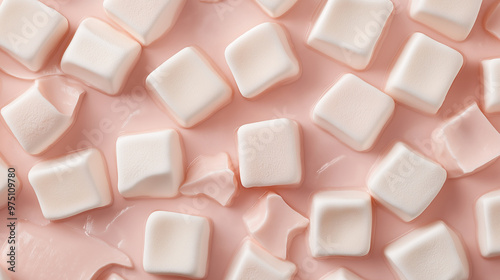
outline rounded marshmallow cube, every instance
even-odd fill
[[[173,128],[161,131],[146,133],[120,136],[117,140],[116,145],[117,168],[118,174],[118,191],[125,197],[156,197],[167,198],[177,196],[179,187],[184,179],[184,167],[183,150],[179,134]]]
[[[484,28],[490,33],[498,39],[500,39],[500,2],[499,2],[493,6],[492,10],[488,14],[488,15],[484,24]]]
[[[481,255],[486,258],[500,256],[500,222],[498,218],[500,217],[500,190],[496,190],[488,193],[482,196],[477,200],[476,205],[477,236]]]
[[[349,270],[344,268],[339,268],[339,269],[322,277],[320,280],[364,280]]]
[[[483,60],[482,63],[483,78],[484,102],[484,108],[485,112],[490,113],[500,113],[500,58],[495,58],[497,59]]]
[[[170,58],[149,74],[146,80],[146,87],[154,94],[155,98],[159,101],[181,126],[188,128],[194,126],[202,121],[230,102],[232,95],[232,89],[204,55],[193,47],[186,47]]]
[[[114,95],[119,93],[133,68],[138,61],[141,51],[141,45],[134,40],[115,29],[108,24],[100,20],[93,18],[87,18],[81,22],[63,56],[61,62],[61,68],[63,72],[82,80],[91,86],[107,94]]]
[[[256,2],[270,17],[277,18],[281,16],[294,6],[297,1],[298,0],[255,0]]]
[[[125,280],[125,279],[118,275],[119,274],[113,273],[109,275],[108,276],[105,280]]]

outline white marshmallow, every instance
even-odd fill
[[[430,114],[435,114],[440,109],[451,86],[463,64],[463,57],[459,52],[443,44],[436,41],[421,33],[414,33],[404,47],[391,71],[384,91],[400,102],[419,111]]]
[[[0,209],[1,209],[7,206],[8,202],[8,194],[9,184],[8,180],[7,180],[9,172],[8,173],[9,168],[8,164],[4,161],[1,154],[0,155],[0,178],[4,178],[0,181]],[[11,178],[16,181],[15,182],[15,187],[19,186],[18,183],[18,178]],[[2,279],[0,276],[0,280]]]
[[[484,101],[484,108],[485,112],[490,113],[500,113],[500,58],[496,58],[498,59],[484,60],[482,61],[483,79]]]
[[[23,148],[27,152],[33,155],[42,153],[55,143],[70,128],[74,121],[82,98],[85,92],[80,88],[65,82],[60,78],[56,77],[46,78],[47,79],[36,80],[34,85],[8,105],[1,109],[1,113],[7,125]]]
[[[273,193],[269,193],[260,198],[258,202],[243,215],[243,220],[248,231],[262,246],[274,255],[282,259],[286,259],[288,249],[292,239],[306,228],[309,223],[308,219],[290,207],[278,194]]]
[[[147,46],[158,39],[173,27],[186,1],[187,0],[150,0],[146,1],[126,0],[106,0],[102,3],[108,16],[117,23],[143,45]]]
[[[476,103],[475,103],[445,122],[432,132],[432,148],[435,156],[446,169],[449,177],[458,177],[472,173],[482,168],[495,161],[500,155],[500,134],[481,111]]]
[[[296,267],[293,263],[276,258],[249,239],[246,239],[234,258],[230,266],[227,274],[224,280],[258,279],[275,280],[291,280],[296,272]]]
[[[314,194],[312,201],[309,232],[309,247],[313,257],[340,256],[363,256],[369,253],[371,243],[372,221],[372,209],[371,198],[369,194],[363,191],[325,191]]]
[[[3,0],[0,6],[0,48],[5,51],[29,69],[33,71],[37,71],[41,69],[66,33],[68,29],[68,22],[66,18],[53,9],[38,1],[30,0]]]
[[[113,273],[109,275],[108,276],[106,279],[107,280],[126,280],[117,274]]]
[[[179,187],[184,179],[184,171],[183,150],[179,134],[173,129],[147,133],[121,136],[117,139],[116,146],[117,167],[118,175],[118,191],[125,197],[173,197],[177,195]]]
[[[240,177],[242,185],[247,188],[255,187],[297,185],[301,183],[302,179],[302,172],[301,138],[298,124],[294,121],[286,118],[282,118],[247,124],[242,126],[238,129],[237,134]]]
[[[469,278],[469,267],[467,257],[462,244],[457,234],[452,230],[441,220],[430,225],[423,227],[414,230],[387,246],[384,251],[385,255],[393,269],[400,279],[417,280],[442,279],[465,280]]]
[[[447,177],[446,170],[438,164],[418,154],[402,143],[398,141],[376,166],[372,170],[367,181],[368,188],[375,199],[405,221],[408,222],[419,216],[428,206],[440,191]]]
[[[230,102],[232,95],[232,90],[225,80],[220,76],[207,58],[193,47],[187,47],[177,53],[170,58],[149,74],[146,80],[146,85],[148,88],[181,126],[188,128],[197,124],[205,119]]]
[[[468,36],[477,18],[482,2],[482,0],[461,0],[458,5],[457,0],[442,0],[438,1],[430,0],[411,0],[410,11],[410,16],[417,21],[454,40],[461,41],[465,40]]]
[[[484,24],[484,28],[490,33],[498,39],[500,39],[500,2],[499,2],[492,7],[490,12],[488,12],[488,15]]]
[[[276,23],[267,22],[256,26],[239,37],[227,46],[225,52],[226,61],[233,75],[237,85],[243,97],[248,98],[253,98],[276,85],[284,83],[296,77],[300,74],[300,65],[293,51],[287,36],[285,29]]]
[[[339,268],[339,269],[322,277],[320,280],[364,280],[349,270],[344,268]]]
[[[145,271],[152,274],[173,275],[197,279],[205,277],[207,269],[207,265],[210,243],[211,229],[210,222],[207,218],[178,213],[163,211],[156,211],[151,214],[148,219],[146,224],[144,250],[143,266]]]
[[[132,69],[138,60],[141,52],[141,48],[140,44],[115,29],[108,24],[100,20],[93,18],[87,18],[81,22],[76,31],[72,40],[66,50],[61,61],[61,68],[63,72],[80,79],[97,89],[111,95],[117,94],[123,86]]]
[[[482,196],[477,200],[476,205],[477,231],[477,235],[480,251],[483,257],[491,257],[500,256],[500,222],[498,218],[500,215],[500,190],[496,190],[488,193]]]
[[[344,74],[334,86],[329,89],[316,105],[313,111],[312,119],[318,125],[347,145],[358,151],[364,151],[370,149],[373,145],[384,127],[392,115],[394,110],[395,104],[393,99],[381,91],[352,74]]]
[[[270,17],[277,18],[281,16],[294,6],[297,1],[298,0],[255,0],[256,2]]]
[[[394,7],[393,3],[389,0],[328,0],[316,21],[307,39],[307,44],[318,51],[353,68],[361,71],[367,67],[371,60],[382,33],[388,22]]]
[[[33,166],[29,172],[28,177],[38,199],[43,214],[46,219],[55,220],[66,218],[83,212],[92,209],[109,205],[112,201],[110,187],[108,181],[108,174],[106,164],[104,158],[99,150],[93,148],[72,153],[62,157],[51,160],[43,161]]]

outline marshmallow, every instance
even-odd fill
[[[366,68],[370,62],[381,37],[382,32],[386,26],[394,8],[393,3],[389,0],[328,0],[316,21],[307,38],[307,44],[313,48],[328,56],[357,70],[362,70]]]
[[[387,246],[384,251],[385,255],[393,269],[400,279],[417,280],[442,279],[467,280],[469,276],[469,267],[467,257],[462,244],[457,234],[452,230],[441,220],[430,225],[423,227],[414,230]]]
[[[140,44],[115,29],[103,21],[93,18],[87,18],[81,22],[76,31],[72,40],[64,53],[61,62],[61,69],[65,73],[80,79],[97,89],[111,95],[117,94],[123,86],[132,69],[138,60],[141,52],[141,48]]]
[[[477,18],[482,2],[482,0],[461,0],[459,5],[456,0],[442,0],[438,1],[428,0],[411,0],[410,11],[410,15],[413,19],[442,34],[456,41],[462,41],[467,38]]]
[[[146,87],[154,94],[155,98],[159,101],[181,126],[188,128],[197,124],[205,119],[230,102],[232,95],[232,89],[218,73],[209,60],[200,52],[193,47],[187,47],[177,53],[162,64],[149,75],[146,80]]]
[[[340,268],[334,272],[328,274],[322,277],[320,280],[364,280],[352,272],[347,269],[343,268]]]
[[[276,258],[249,239],[246,239],[233,260],[226,275],[225,280],[257,279],[276,280],[291,280],[296,272],[296,267],[293,263]]]
[[[158,197],[167,198],[177,196],[179,187],[184,179],[184,171],[183,150],[180,136],[175,130],[170,129],[154,132],[121,136],[117,139],[116,146],[117,167],[118,175],[118,191],[125,197]]]
[[[500,39],[500,2],[497,2],[499,3],[495,4],[485,21],[485,29],[494,36],[498,39]]]
[[[479,108],[475,103],[445,122],[432,133],[432,148],[436,157],[448,172],[448,177],[457,177],[471,173],[481,168],[494,161],[500,154],[500,134],[484,115]]]
[[[482,196],[477,200],[476,205],[477,235],[480,251],[483,257],[491,257],[500,256],[500,222],[498,218],[500,215],[500,190],[496,190],[488,193]]]
[[[340,256],[363,256],[369,253],[371,243],[372,221],[372,211],[371,198],[369,194],[363,191],[325,191],[314,194],[312,201],[309,232],[309,247],[313,257]]]
[[[150,0],[146,1],[126,0],[105,0],[103,3],[104,9],[110,18],[117,23],[143,45],[147,46],[158,39],[173,27],[186,1],[187,0]]]
[[[9,184],[8,178],[9,171],[8,173],[9,168],[8,164],[4,161],[1,154],[0,155],[0,178],[2,178],[0,182],[0,209],[1,209],[7,206],[8,202],[8,194]],[[18,178],[11,178],[15,181],[14,185],[18,187]]]
[[[483,78],[484,100],[484,108],[485,112],[490,113],[500,113],[500,58],[496,58],[498,59],[484,60],[482,62]]]
[[[148,219],[146,224],[144,250],[143,266],[145,271],[152,274],[173,275],[197,279],[204,278],[206,274],[210,239],[211,233],[210,222],[207,218],[165,211],[156,211],[151,214]]]
[[[28,0],[3,0],[0,6],[0,48],[9,54],[29,69],[33,71],[37,71],[41,69],[47,60],[58,45],[68,30],[68,23],[67,19],[55,10],[38,1]]]
[[[364,151],[370,149],[389,120],[393,113],[395,105],[393,99],[381,91],[352,74],[344,74],[334,86],[329,89],[316,105],[313,111],[312,120],[319,126],[336,137],[345,144],[358,151]]]
[[[436,41],[421,33],[414,33],[408,41],[399,56],[391,71],[384,91],[400,102],[419,111],[430,114],[435,114],[440,109],[451,86],[463,64],[463,57],[459,52],[443,44]]]
[[[286,118],[281,118],[253,123],[244,125],[239,128],[237,133],[240,179],[243,186],[247,188],[269,186],[284,186],[291,185],[295,186],[301,183],[302,179],[302,172],[301,138],[298,124],[294,121]]]
[[[39,154],[45,151],[62,137],[74,122],[81,100],[84,95],[84,91],[80,88],[65,82],[61,78],[55,77],[51,77],[39,80],[36,80],[34,85],[12,102],[1,109],[1,113],[7,125],[23,148],[27,152],[33,155]]]
[[[226,61],[233,75],[237,85],[243,97],[248,98],[252,98],[277,85],[282,84],[300,75],[300,65],[293,51],[287,36],[285,29],[276,23],[267,22],[256,26],[239,37],[227,46],[225,52]]]
[[[113,273],[109,275],[108,276],[106,279],[107,280],[126,280],[117,274]]]
[[[297,1],[298,0],[255,0],[257,4],[261,7],[263,11],[271,17],[273,18],[277,18],[281,16],[294,6]]]
[[[102,207],[111,204],[112,198],[108,178],[107,167],[104,158],[99,150],[93,148],[72,153],[62,157],[50,160],[43,161],[33,166],[29,172],[28,177],[38,199],[43,215],[46,219],[53,220],[63,219],[86,211],[92,209]]]
[[[438,164],[418,154],[402,143],[398,141],[391,149],[373,169],[367,181],[368,188],[372,196],[379,202],[405,221],[408,222],[419,216],[428,206],[440,191],[447,177],[446,170]]]
[[[180,188],[180,192],[184,195],[194,196],[199,194],[203,194],[213,199],[223,206],[226,206],[230,204],[234,195],[235,195],[238,184],[232,164],[228,154],[226,153],[220,153],[213,156],[199,156],[191,163],[187,170],[186,179],[182,186]]]
[[[243,215],[243,220],[248,231],[262,246],[274,255],[282,259],[286,259],[288,249],[292,239],[306,228],[309,223],[308,219],[290,207],[278,194],[273,193],[270,193],[260,198],[258,202]]]

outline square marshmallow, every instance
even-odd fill
[[[46,219],[53,220],[63,219],[83,212],[92,209],[109,205],[112,201],[111,193],[108,178],[107,167],[104,158],[99,150],[91,148],[86,150],[75,152],[59,158],[43,161],[33,166],[29,172],[28,177],[38,199],[43,214]]]
[[[477,200],[476,205],[477,235],[480,251],[483,257],[493,257],[500,256],[500,219],[499,221],[500,213],[500,190],[496,190],[488,193],[482,196]]]
[[[364,151],[370,149],[373,145],[384,127],[387,123],[392,115],[395,105],[393,99],[381,91],[352,74],[344,74],[334,86],[329,89],[316,105],[313,111],[313,121],[318,125],[347,145],[358,151]]]
[[[61,62],[61,69],[65,73],[78,78],[89,84],[91,86],[108,94],[112,95],[116,94],[120,91],[132,69],[138,60],[141,52],[141,47],[139,43],[118,31],[103,21],[93,18],[87,18],[81,22],[63,56]]]
[[[270,17],[277,18],[281,16],[294,6],[297,1],[298,0],[255,0],[256,2]]]
[[[262,246],[274,255],[282,259],[286,259],[289,246],[294,237],[305,229],[309,223],[308,219],[293,209],[284,201],[282,197],[275,193],[269,193],[258,199],[260,200],[243,215],[243,220],[248,231]]]
[[[482,61],[483,80],[484,100],[484,108],[485,112],[490,113],[500,113],[500,58],[495,58],[497,59],[485,60]]]
[[[318,51],[357,70],[362,70],[367,67],[371,60],[376,47],[387,24],[394,7],[393,3],[389,0],[328,0],[316,21],[307,39],[307,44]]]
[[[105,280],[125,280],[125,279],[118,275],[119,274],[113,273],[109,275],[108,276]]]
[[[167,198],[176,196],[180,185],[184,179],[184,171],[183,150],[179,134],[173,129],[130,135],[119,136],[116,143],[116,149],[118,180],[118,191],[125,197],[156,197]]]
[[[180,125],[187,128],[194,126],[205,119],[230,102],[232,95],[232,89],[213,66],[211,62],[200,52],[193,47],[187,47],[177,53],[170,58],[149,74],[146,80],[146,86],[155,96]]]
[[[451,86],[463,64],[463,57],[459,52],[443,44],[436,41],[421,33],[414,33],[408,41],[399,56],[391,71],[384,90],[395,99],[400,102],[419,111],[430,114],[435,114],[440,109]]]
[[[400,279],[422,280],[439,279],[465,280],[469,278],[469,269],[467,257],[463,246],[458,235],[443,222],[439,221],[430,225],[416,229],[405,235],[387,246],[384,253],[390,264]]]
[[[278,280],[291,280],[296,272],[296,266],[292,263],[275,257],[249,239],[246,239],[237,253],[229,267],[228,273],[224,279],[229,280],[255,279]]]
[[[364,280],[349,270],[344,268],[339,268],[339,269],[322,277],[320,280]]]
[[[436,157],[448,172],[449,177],[459,177],[476,171],[486,166],[496,160],[500,155],[500,134],[481,111],[476,103],[475,103],[445,122],[432,133],[432,148]]]
[[[67,82],[62,78],[55,76],[53,77],[36,80],[33,86],[13,101],[1,109],[1,114],[5,122],[25,151],[33,155],[39,154],[45,151],[62,137],[66,131],[68,131],[75,119],[80,104],[85,92],[80,88]]]
[[[271,186],[295,186],[301,183],[302,179],[302,156],[301,139],[299,126],[295,121],[285,118],[281,118],[248,124],[241,126],[237,131],[239,166],[241,183],[245,188]]]
[[[369,194],[363,191],[325,191],[314,194],[312,202],[310,218],[309,239],[309,247],[313,257],[342,256],[364,256],[370,251],[372,231],[372,209],[371,198]]]
[[[211,231],[210,221],[207,218],[178,213],[163,211],[156,211],[151,214],[146,222],[143,264],[144,270],[149,273],[164,275],[172,275],[198,279],[205,277],[207,270],[207,265],[209,252]]]
[[[276,23],[267,22],[256,26],[239,37],[227,46],[225,52],[225,57],[228,65],[233,75],[237,85],[243,97],[248,98],[252,98],[257,96],[275,85],[284,83],[296,77],[300,74],[300,65],[293,51],[287,36],[285,29]]]
[[[187,0],[150,0],[146,1],[128,0],[104,0],[103,5],[107,15],[129,33],[138,41],[143,45],[146,46],[158,39],[169,30],[173,27],[186,1]]]
[[[419,216],[428,206],[440,191],[447,177],[446,170],[438,164],[418,154],[402,143],[398,141],[391,149],[375,166],[369,176],[367,183],[370,192],[375,199],[405,221],[408,222]]]
[[[30,0],[4,0],[0,5],[0,48],[9,54],[29,69],[33,71],[37,71],[41,69],[66,33],[68,29],[68,23],[67,19],[55,10],[38,1]]]
[[[500,39],[500,2],[498,2],[498,3],[494,5],[491,11],[492,12],[489,12],[484,25],[485,29],[494,36],[498,39]]]
[[[456,41],[462,41],[466,39],[470,32],[477,18],[482,2],[482,0],[461,0],[458,2],[455,0],[441,0],[437,1],[433,0],[411,0],[410,11],[410,16],[415,20]]]

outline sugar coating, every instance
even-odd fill
[[[477,200],[476,205],[477,237],[481,254],[482,256],[487,258],[500,256],[500,222],[498,218],[500,215],[500,190],[495,190],[483,195]]]
[[[86,18],[81,22],[63,56],[61,62],[61,69],[65,73],[78,78],[93,87],[107,94],[114,95],[119,93],[132,69],[138,60],[141,52],[141,45],[134,40],[115,29],[108,24],[100,20],[93,18]]]
[[[313,257],[341,256],[364,256],[370,251],[372,226],[372,207],[370,195],[363,191],[352,190],[348,191],[324,191],[314,194],[311,207],[309,234],[309,245],[310,251]]]
[[[125,197],[161,197],[165,198],[177,196],[179,187],[184,179],[184,167],[183,150],[179,134],[174,129],[168,129],[160,131],[121,136],[117,139],[116,146],[117,167],[118,175],[118,191]]]
[[[301,138],[298,124],[294,121],[286,118],[281,118],[242,125],[237,131],[237,143],[239,162],[239,167],[241,184],[247,188],[269,186],[294,186],[299,184],[302,180],[302,171]]]
[[[275,193],[268,193],[260,198],[258,202],[248,210],[243,216],[243,220],[248,231],[265,249],[274,255],[282,259],[286,259],[288,249],[293,238],[305,229],[309,223],[308,219],[293,209],[284,201],[282,197]]]
[[[416,32],[412,35],[404,47],[392,69],[386,83],[385,92],[392,96],[396,100],[418,111],[429,114],[436,114],[442,105],[451,86],[462,66],[464,61],[462,55],[457,51],[421,33]]]
[[[277,18],[281,16],[294,6],[297,1],[298,0],[255,0],[256,2],[270,17]]]
[[[163,211],[156,211],[149,216],[146,225],[145,233],[143,265],[145,271],[153,274],[182,276],[195,279],[200,279],[206,276],[208,258],[210,243],[211,229],[210,222],[207,218],[178,213]]]
[[[185,180],[179,190],[182,194],[192,196],[200,194],[203,194],[213,199],[223,206],[227,206],[231,204],[233,198],[237,191],[238,183],[233,166],[228,154],[223,152],[212,156],[198,156],[188,167]]]
[[[112,201],[112,197],[108,180],[108,174],[106,164],[104,158],[99,150],[92,148],[69,154],[65,156],[50,160],[43,161],[33,166],[29,172],[28,177],[38,199],[43,215],[46,219],[53,220],[63,219],[92,209],[109,205]]]
[[[486,166],[500,156],[500,135],[496,129],[483,114],[476,103],[475,103],[445,122],[433,131],[432,136],[432,148],[436,157],[448,172],[448,177],[458,177],[469,174]]]
[[[79,105],[84,95],[84,90],[71,84],[65,83],[62,79],[55,77],[40,80],[36,80],[33,86],[13,101],[1,109],[1,114],[7,125],[23,148],[27,152],[33,155],[39,154],[45,151],[57,141],[71,126],[74,122]]]
[[[411,0],[410,11],[410,16],[415,20],[456,41],[462,41],[467,38],[477,18],[482,2],[482,0],[462,0],[458,5],[456,0],[442,0],[438,1],[428,0]]]
[[[339,269],[322,277],[320,280],[364,280],[349,270],[345,268],[339,268]]]
[[[0,49],[4,50],[30,70],[37,71],[41,69],[66,33],[68,29],[68,23],[67,19],[55,10],[38,1],[28,0],[3,0],[0,6]]]
[[[275,257],[265,250],[249,239],[246,239],[236,255],[233,259],[226,275],[225,280],[257,279],[278,280],[291,280],[296,272],[296,266],[291,262],[279,259]]]
[[[7,206],[8,202],[8,191],[9,187],[8,180],[9,176],[8,178],[9,171],[8,173],[9,166],[4,160],[2,155],[0,153],[0,174],[1,178],[6,178],[0,182],[0,209],[1,209]],[[13,178],[17,181],[19,181],[17,179]],[[16,184],[17,188],[18,184]],[[15,191],[19,191],[18,189]]]
[[[417,280],[442,279],[467,280],[469,276],[469,267],[467,257],[463,246],[457,234],[442,221],[438,221],[430,225],[418,228],[405,235],[387,246],[384,253],[390,264],[400,279]]]
[[[233,75],[242,96],[246,98],[252,98],[277,85],[285,82],[296,77],[300,74],[300,66],[287,37],[285,29],[276,23],[267,22],[258,25],[249,30],[229,44],[225,50],[225,55],[226,61]]]
[[[104,9],[109,17],[129,33],[138,41],[146,47],[158,39],[173,27],[186,1],[187,0],[150,0],[146,1],[124,0],[104,0],[103,5]]]
[[[319,101],[314,108],[312,117],[314,122],[331,134],[350,147],[358,151],[366,151],[372,147],[382,130],[389,120],[393,113],[395,104],[393,99],[381,91],[352,74],[344,74],[335,85],[331,87]]]
[[[181,126],[188,128],[197,124],[205,119],[230,102],[232,95],[232,89],[212,65],[207,57],[193,47],[186,47],[174,55],[149,74],[146,80],[147,87]]]
[[[500,57],[495,59],[485,60],[482,61],[483,86],[484,108],[485,112],[490,113],[500,113]]]
[[[447,177],[446,170],[438,164],[427,158],[417,153],[401,142],[397,142],[391,149],[374,167],[368,178],[367,183],[371,195],[379,202],[405,221],[408,222],[416,218],[424,211],[437,195],[440,191]]]
[[[382,33],[386,26],[394,8],[393,3],[389,0],[328,0],[316,21],[307,39],[307,44],[318,51],[357,70],[362,70],[366,68],[372,59],[375,50],[380,40]]]

